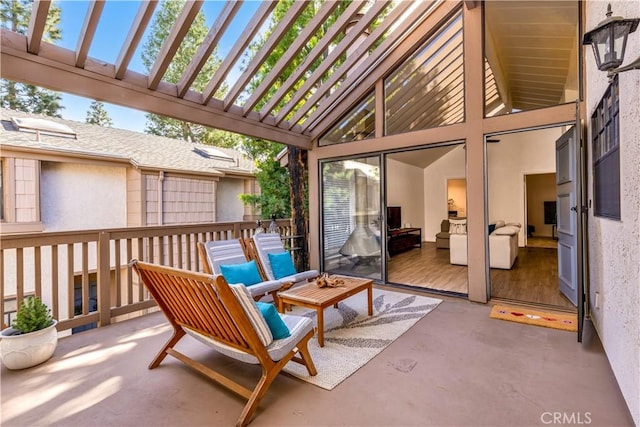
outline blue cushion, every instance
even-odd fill
[[[290,332],[288,328],[280,316],[273,304],[261,302],[256,302],[256,304],[265,319],[268,326],[274,339],[281,339],[286,338],[290,336]]]
[[[221,272],[226,281],[230,284],[236,284],[241,283],[246,286],[250,286],[262,282],[262,280],[255,261],[254,260],[244,263],[224,265],[220,265]]]
[[[278,279],[296,274],[297,272],[293,263],[293,261],[289,252],[283,252],[279,253],[268,253],[270,263],[275,279]]]
[[[489,224],[488,229],[488,233],[489,235],[495,230],[496,226],[496,224]]]

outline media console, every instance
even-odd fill
[[[388,241],[387,248],[390,256],[409,250],[415,247],[421,247],[422,238],[421,237],[421,228],[399,228],[401,229],[391,230],[388,231]]]

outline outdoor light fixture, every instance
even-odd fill
[[[606,14],[607,18],[599,23],[596,28],[586,33],[583,39],[583,45],[591,44],[593,48],[598,69],[602,71],[607,71],[609,78],[612,78],[615,74],[632,69],[640,69],[640,57],[628,65],[623,67],[619,67],[623,62],[628,35],[636,30],[640,21],[640,18],[625,19],[618,16],[612,17],[611,5],[609,3]]]

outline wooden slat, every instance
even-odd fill
[[[68,318],[72,320],[75,315],[74,310],[75,301],[74,288],[74,248],[73,244],[67,244],[67,291],[68,313]]]
[[[437,4],[434,9],[422,17],[414,30],[402,34],[401,38],[396,40],[397,47],[393,49],[381,49],[382,45],[373,52],[371,56],[358,67],[360,70],[369,68],[375,59],[377,67],[365,75],[358,74],[357,70],[345,80],[333,95],[330,103],[324,102],[318,105],[316,110],[305,122],[305,127],[312,137],[317,137],[328,129],[344,112],[344,107],[352,105],[368,91],[375,86],[375,82],[386,74],[386,70],[390,69],[404,59],[426,35],[459,9],[461,3],[454,1],[445,1]],[[353,88],[355,80],[359,80],[353,91],[348,88]],[[387,40],[382,44],[387,46]],[[341,96],[335,96],[338,91]]]
[[[122,79],[144,33],[158,3],[158,0],[147,0],[141,2],[138,11],[131,28],[122,46],[119,54],[115,63],[115,79]]]
[[[269,37],[255,54],[238,79],[229,91],[223,102],[223,110],[228,111],[229,107],[233,104],[245,87],[274,49],[293,25],[309,3],[304,1],[297,1],[290,6],[285,15],[276,26]]]
[[[95,0],[89,3],[89,6],[81,32],[75,54],[75,65],[80,68],[84,68],[92,41],[99,22],[100,16],[103,10],[105,4],[105,0]]]
[[[121,306],[122,300],[122,283],[121,276],[122,272],[121,257],[121,243],[122,243],[120,239],[115,239],[114,244],[114,250],[115,282],[115,289],[116,293],[115,300],[115,306],[117,307]]]
[[[167,265],[174,267],[175,267],[174,262],[174,235],[169,235],[167,244],[168,256]]]
[[[34,249],[34,271],[35,291],[36,295],[42,295],[42,275],[41,252],[41,247],[37,245]]]
[[[249,22],[246,26],[244,30],[235,43],[232,49],[227,55],[209,83],[207,85],[202,95],[202,103],[207,104],[215,94],[215,93],[226,78],[232,67],[245,50],[268,16],[278,3],[274,1],[267,1],[262,3]]]
[[[203,2],[202,0],[193,0],[185,3],[184,7],[173,26],[170,33],[165,40],[161,49],[149,73],[148,80],[148,88],[152,90],[156,90],[160,82],[171,62],[185,36],[191,27],[192,23],[198,14]]]
[[[227,2],[209,31],[206,37],[187,67],[177,85],[178,91],[178,97],[183,98],[217,46],[221,38],[232,21],[243,2],[242,0],[232,1]]]
[[[376,1],[359,20],[357,23],[331,51],[323,60],[320,66],[307,78],[305,82],[296,92],[292,98],[278,113],[275,119],[276,124],[281,123],[285,118],[317,83],[320,79],[327,71],[366,30],[376,18],[385,8],[391,4],[390,0]]]
[[[52,314],[54,318],[58,319],[60,318],[59,303],[59,268],[58,245],[51,245],[51,272],[52,294]]]
[[[413,3],[409,2],[401,2],[396,5],[388,16],[376,28],[373,32],[361,41],[355,51],[351,52],[337,70],[334,71],[321,86],[314,91],[313,95],[306,100],[305,104],[296,111],[290,120],[289,126],[291,127],[303,118],[305,114],[323,98],[338,82],[342,77],[352,71],[352,75],[356,74],[355,68],[362,57],[368,56],[368,50],[378,39],[382,37],[387,30],[404,12]],[[392,38],[397,35],[402,34],[402,31],[396,30],[394,34],[390,35],[387,39]],[[355,34],[358,30],[357,26],[352,30]],[[367,31],[365,26],[361,31]]]
[[[288,47],[284,54],[269,72],[257,88],[243,105],[243,115],[246,116],[255,106],[282,73],[285,68],[289,66],[302,49],[334,10],[340,3],[336,1],[329,1],[324,3],[320,9],[314,16],[304,29],[296,38],[292,45]]]
[[[22,248],[18,248],[16,251],[16,308],[19,308],[21,304],[24,299],[24,252]]]
[[[269,116],[273,110],[286,94],[290,92],[296,82],[307,72],[309,68],[321,55],[326,54],[326,50],[337,35],[341,33],[349,22],[353,19],[365,2],[363,1],[353,1],[345,11],[327,31],[317,44],[306,57],[305,61],[299,65],[295,72],[286,80],[260,111],[260,119],[263,120]]]
[[[51,2],[50,0],[36,0],[33,2],[27,36],[27,51],[32,54],[38,54],[40,49],[42,39]]]
[[[90,288],[88,268],[88,244],[83,242],[82,247],[82,282],[81,286],[82,302],[82,314],[86,315],[89,313],[90,295]]]

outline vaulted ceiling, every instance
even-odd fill
[[[226,1],[213,21],[204,40],[176,83],[166,82],[166,72],[205,1],[187,1],[164,41],[152,66],[145,72],[130,70],[130,64],[158,8],[158,1],[141,1],[136,15],[114,61],[89,55],[106,1],[90,1],[75,49],[68,49],[42,40],[51,1],[35,0],[26,35],[2,28],[2,77],[31,84],[260,138],[310,148],[311,135],[323,130],[318,127],[326,113],[343,107],[339,102],[355,92],[364,94],[372,88],[358,86],[359,79],[371,71],[438,7],[451,8],[453,2],[427,1],[354,1],[347,3],[332,1],[297,1],[287,8],[282,18],[278,20],[273,13],[279,2],[260,2],[240,28],[234,19],[242,6],[242,1]],[[224,35],[235,34],[235,41],[212,74],[206,76],[208,82],[202,90],[195,90],[193,84]],[[300,31],[280,58],[272,57],[289,31]],[[264,67],[270,58],[274,65],[264,73]],[[308,14],[303,27],[300,20],[303,13]]]

